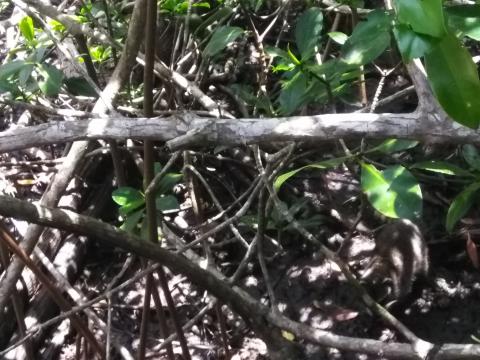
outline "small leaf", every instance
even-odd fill
[[[112,198],[115,203],[121,206],[123,206],[135,201],[140,200],[144,200],[144,195],[138,190],[134,188],[130,187],[119,187],[119,188],[113,191],[112,194]]]
[[[471,184],[460,193],[452,202],[448,210],[446,221],[446,228],[448,232],[451,232],[457,223],[468,211],[471,207],[475,199],[475,194],[480,188],[480,182],[476,182]]]
[[[308,169],[323,169],[332,168],[337,166],[343,163],[351,157],[339,157],[337,158],[331,159],[312,164],[307,165],[302,167],[288,172],[278,176],[274,182],[274,188],[278,191],[283,184],[289,179],[294,176],[299,172]]]
[[[124,222],[119,228],[130,233],[134,233],[144,213],[144,209],[140,209],[140,210],[135,211],[127,215],[126,214],[126,218]]]
[[[434,160],[432,161],[426,161],[417,163],[410,167],[413,169],[419,169],[448,175],[461,176],[474,176],[470,172],[453,164],[447,162]]]
[[[289,56],[286,51],[283,50],[277,47],[270,46],[266,46],[265,49],[266,54],[271,58],[273,59],[277,57],[280,57],[285,60],[289,60]]]
[[[207,56],[212,57],[216,55],[221,52],[224,48],[230,44],[243,34],[244,30],[238,27],[226,26],[221,26],[216,29],[207,45],[204,50],[204,55]]]
[[[51,27],[53,31],[61,32],[61,33],[65,31],[66,29],[64,25],[56,20],[52,19],[51,18],[48,22],[49,26]]]
[[[183,174],[181,173],[175,173],[171,172],[173,173],[168,173],[164,175],[162,179],[161,179],[158,187],[157,194],[158,194],[162,195],[172,191],[173,187],[183,178]],[[154,172],[157,173],[160,171],[158,167],[157,170],[159,170]],[[158,164],[160,163],[155,163]]]
[[[439,102],[448,115],[452,117],[456,122],[474,129],[478,127],[480,119],[480,102],[477,100],[480,93],[480,82],[476,66],[469,53],[455,36],[451,35],[447,35],[438,43],[430,53],[426,54],[425,58],[426,70],[428,75],[428,79]]]
[[[392,153],[406,150],[414,147],[418,145],[418,141],[401,139],[388,139],[379,145],[375,147],[371,150],[368,152],[375,151],[379,151],[385,153]]]
[[[20,20],[19,24],[19,28],[21,32],[24,37],[29,43],[33,42],[33,41],[35,37],[35,32],[32,18],[30,16],[26,16]]]
[[[119,210],[121,214],[127,214],[141,206],[145,204],[144,196],[141,192],[136,189],[129,187],[120,187],[112,192],[112,198],[114,202],[121,206]]]
[[[63,80],[63,72],[52,66],[47,64],[40,64],[37,69],[44,79],[38,81],[39,89],[47,96],[55,96],[59,93]]]
[[[471,169],[473,169],[477,171],[480,171],[480,155],[476,147],[470,144],[467,144],[463,146],[462,151],[463,156],[466,162],[467,162]]]
[[[298,19],[295,28],[295,38],[297,47],[300,52],[302,60],[307,60],[314,54],[315,48],[319,43],[323,26],[323,17],[322,10],[317,7],[311,7],[302,14]]]
[[[272,66],[272,72],[275,73],[289,71],[293,70],[295,67],[296,66],[292,63],[280,63],[275,66]]]
[[[334,32],[329,32],[328,35],[332,40],[341,45],[342,45],[347,41],[348,37],[345,33],[336,31]]]
[[[382,171],[377,170],[373,165],[362,163],[361,185],[363,190],[372,206],[381,213],[386,216],[394,218],[405,218],[414,220],[420,216],[422,211],[422,195],[420,187],[414,176],[406,169],[399,165],[391,166]]]
[[[287,53],[290,59],[296,66],[301,65],[301,61],[295,56],[291,50],[289,44],[287,47]]]
[[[293,342],[295,339],[295,335],[285,330],[281,330],[282,337],[291,342]]]

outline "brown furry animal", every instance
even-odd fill
[[[392,293],[387,295],[390,299],[399,299],[403,298],[411,292],[413,283],[418,276],[427,276],[429,269],[429,262],[428,249],[425,241],[419,229],[411,220],[401,219],[388,224],[383,227],[375,239],[375,243],[374,256],[364,271],[361,277],[364,280],[377,282],[389,277],[392,283]]]

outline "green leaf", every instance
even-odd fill
[[[37,44],[28,59],[30,60],[32,64],[34,64],[44,62],[46,56],[48,56],[47,53],[48,49],[42,42],[42,45]]]
[[[93,46],[89,48],[89,52],[93,62],[103,62],[109,59],[111,55],[111,47],[97,46]]]
[[[284,82],[282,89],[278,98],[279,107],[279,111],[283,114],[289,115],[299,108],[306,101],[308,96],[307,87],[307,78],[304,73],[298,72],[289,80]]]
[[[63,73],[59,70],[53,66],[46,64],[40,64],[37,69],[40,74],[44,79],[38,81],[39,89],[47,96],[55,96],[59,93],[63,80]]]
[[[432,161],[426,161],[417,163],[411,166],[411,169],[419,169],[437,173],[440,173],[448,175],[461,176],[474,176],[470,172],[453,164],[447,162],[434,160]]]
[[[347,64],[360,66],[369,63],[383,53],[386,48],[390,45],[390,32],[391,24],[390,17],[387,12],[379,10],[374,10],[367,16],[367,21],[359,23],[355,28],[352,34],[347,40],[342,48],[342,54],[341,59]]]
[[[435,37],[442,37],[446,32],[446,28],[444,22],[443,7],[442,0],[398,0],[394,2],[397,11],[397,15],[399,22],[410,26],[415,32],[428,35]]]
[[[22,34],[26,40],[30,43],[35,39],[35,32],[32,18],[30,16],[26,16],[20,20],[19,24],[19,28]]]
[[[94,88],[90,85],[86,79],[82,77],[71,77],[66,79],[65,77],[64,82],[69,92],[74,95],[79,96],[97,97],[98,95]]]
[[[124,187],[120,187],[112,192],[112,200],[117,204],[121,206],[123,206],[136,201],[140,200],[144,201],[144,196],[140,191],[136,189],[131,187],[126,186]]]
[[[144,213],[144,209],[140,209],[140,210],[135,211],[127,215],[125,220],[123,224],[120,226],[120,230],[121,229],[128,232],[133,233],[140,221]]]
[[[293,70],[295,67],[296,66],[292,63],[280,63],[272,67],[272,72],[275,73],[289,71]]]
[[[28,67],[32,64],[31,63],[21,60],[14,60],[14,61],[6,63],[6,64],[0,66],[0,80],[5,80],[14,75],[20,72],[23,68]]]
[[[287,52],[277,47],[271,46],[266,46],[264,50],[269,57],[273,59],[277,57],[279,57],[285,60],[290,60],[290,58]]]
[[[480,41],[480,5],[474,4],[469,5],[465,5],[451,6],[446,8],[446,12],[449,26],[455,30],[460,32],[461,35],[467,36],[477,41]]]
[[[294,64],[295,65],[301,65],[301,61],[295,56],[291,50],[289,44],[287,47],[287,54],[289,58]]]
[[[420,187],[414,176],[406,169],[399,165],[391,166],[382,171],[377,170],[373,165],[362,163],[361,185],[363,191],[374,208],[384,215],[393,218],[405,218],[414,220],[420,216],[422,212],[422,195]]]
[[[34,64],[26,64],[26,66],[21,69],[18,75],[18,82],[19,86],[24,87],[25,87],[28,81],[31,80],[31,76],[34,69]]]
[[[474,196],[476,192],[480,189],[480,182],[476,182],[471,184],[458,195],[453,201],[450,206],[448,210],[446,221],[446,228],[448,232],[452,231],[456,224],[468,211],[471,207],[476,197]]]
[[[192,4],[192,7],[195,8],[201,8],[210,9],[211,7],[209,2],[203,1],[204,2],[200,2]]]
[[[310,164],[294,170],[292,170],[277,177],[274,182],[273,187],[278,191],[283,184],[289,179],[294,176],[301,171],[308,169],[323,169],[332,168],[338,166],[346,161],[351,157],[340,157],[331,159],[312,164]]]
[[[478,127],[480,119],[480,102],[477,100],[480,93],[480,82],[476,66],[467,50],[463,47],[458,39],[452,35],[447,35],[436,45],[430,53],[426,54],[425,59],[426,69],[429,81],[436,96],[439,102],[448,115],[461,124],[474,129]]]
[[[164,196],[158,196],[156,199],[156,209],[159,211],[164,212],[168,211],[177,210],[179,209],[179,204],[175,196],[171,195],[168,195]]]
[[[336,31],[334,32],[329,32],[328,35],[332,40],[341,45],[342,45],[347,41],[348,37],[345,33]]]
[[[325,79],[326,81],[331,82],[335,79],[347,80],[344,76],[349,74],[353,70],[355,74],[354,78],[358,78],[359,73],[357,65],[349,65],[336,59],[332,59],[320,64],[312,64],[314,65],[305,64],[303,68],[313,73],[317,76]]]
[[[51,18],[48,22],[48,24],[52,29],[54,31],[61,32],[61,33],[65,31],[66,29],[64,25],[56,20],[52,19]]]
[[[385,153],[392,153],[406,150],[414,147],[418,145],[418,141],[401,139],[387,139],[379,145],[370,150],[369,152],[375,151],[379,151]]]
[[[311,7],[302,14],[298,19],[295,28],[295,38],[297,47],[300,52],[302,60],[307,60],[314,54],[315,48],[319,43],[323,26],[323,17],[322,10],[317,7]]]
[[[471,168],[477,171],[480,171],[480,156],[478,151],[476,147],[470,144],[467,144],[463,146],[462,151],[463,156],[465,160]]]
[[[204,50],[204,55],[207,56],[212,57],[216,55],[221,52],[224,48],[230,44],[243,34],[244,30],[238,27],[226,26],[221,26],[216,29],[207,45]]]
[[[221,22],[229,17],[233,14],[233,10],[231,7],[225,6],[219,6],[221,7],[217,7],[217,9],[213,11],[213,14],[209,15],[196,29],[194,33],[194,36],[201,36],[203,33],[208,27],[216,22]]]
[[[121,214],[127,214],[141,206],[145,204],[144,195],[140,191],[134,188],[128,187],[120,187],[112,192],[112,198],[114,202],[121,206],[119,210]]]
[[[5,80],[0,79],[0,93],[9,92],[14,97],[15,97],[20,94],[20,90],[16,84],[11,81]]]
[[[158,189],[157,194],[158,194],[162,195],[172,191],[173,187],[183,178],[183,174],[181,173],[168,173],[164,175],[164,176],[161,180]]]
[[[404,60],[404,61],[408,62],[415,58],[418,58],[423,56],[432,50],[433,46],[438,43],[439,39],[434,37],[417,33],[411,30],[411,28],[406,25],[402,24],[398,24],[393,29],[397,44],[400,51]]]

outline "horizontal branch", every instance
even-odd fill
[[[148,118],[92,118],[84,120],[66,121],[50,121],[44,124],[0,132],[0,153],[36,146],[73,141],[92,139],[145,139],[165,141],[172,150],[189,147],[212,145],[237,145],[255,143],[269,143],[277,141],[310,141],[314,142],[338,139],[367,138],[373,139],[396,138],[404,138],[435,142],[472,143],[480,142],[479,132],[448,121],[440,121],[433,116],[417,112],[401,114],[365,114],[359,113],[318,115],[314,116],[297,116],[278,118],[238,119],[219,119],[198,117],[190,113],[179,113],[168,117]]]
[[[281,314],[272,312],[238,287],[230,287],[220,274],[211,272],[201,268],[183,257],[118,229],[101,221],[66,210],[56,209],[51,209],[16,199],[12,197],[0,195],[0,216],[11,217],[92,237],[98,240],[158,262],[168,267],[173,271],[185,275],[195,284],[204,288],[223,301],[231,306],[233,310],[245,318],[254,318],[258,317],[267,319],[272,325],[290,332],[300,339],[302,338],[314,343],[324,346],[337,348],[343,350],[369,354],[381,354],[386,357],[404,359],[414,359],[418,358],[409,344],[390,343],[386,344],[380,341],[342,336],[326,331],[318,329],[293,321]],[[436,349],[435,359],[472,359],[480,357],[480,345],[445,344]]]

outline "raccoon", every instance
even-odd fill
[[[401,219],[385,225],[378,234],[375,239],[375,247],[372,259],[363,272],[360,279],[370,282],[377,282],[388,277],[391,282],[391,293],[385,296],[393,300],[397,300],[405,298],[412,291],[412,285],[417,277],[427,277],[429,270],[429,258],[427,245],[419,229],[411,220]]]

